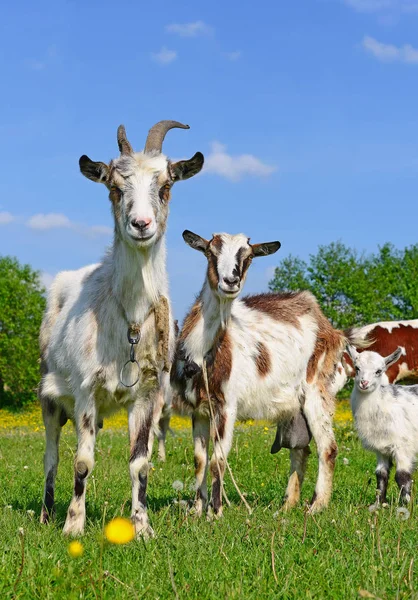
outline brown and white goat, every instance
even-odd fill
[[[372,351],[385,356],[393,352],[399,347],[402,349],[402,358],[400,362],[392,364],[386,371],[383,376],[382,381],[385,384],[397,383],[401,381],[406,381],[409,383],[418,383],[418,319],[413,320],[393,321],[379,322],[354,329],[356,337],[367,342],[368,340],[367,350]],[[353,364],[349,354],[345,353],[343,357],[343,361],[345,372],[348,377],[355,377],[355,372]],[[363,351],[359,348],[359,352]]]
[[[337,449],[332,426],[334,398],[331,392],[337,364],[347,343],[344,333],[334,329],[322,313],[313,295],[308,292],[256,295],[239,298],[252,258],[276,253],[281,243],[251,244],[245,235],[215,234],[210,241],[186,230],[183,235],[187,244],[205,254],[208,262],[206,279],[200,294],[184,322],[177,345],[170,379],[182,401],[192,411],[197,491],[195,505],[197,514],[201,514],[207,502],[206,478],[209,465],[212,479],[212,507],[215,514],[222,512],[222,481],[225,467],[224,458],[230,453],[235,419],[266,419],[276,422],[286,421],[299,414],[302,406],[317,446],[319,458],[319,474],[310,510],[317,511],[329,504]],[[309,450],[307,446],[291,450],[291,471],[286,493],[285,507],[293,507],[299,500]],[[202,370],[204,360],[207,366],[208,383],[220,442],[215,438],[213,455],[208,466],[210,427],[209,408]]]
[[[42,374],[39,392],[46,432],[45,485],[41,522],[47,523],[54,509],[54,492],[58,461],[58,450],[61,427],[69,417],[75,422],[78,444],[75,460],[74,490],[63,531],[68,534],[78,534],[84,531],[86,481],[93,468],[95,440],[98,428],[104,416],[122,407],[126,408],[129,416],[130,470],[132,485],[132,518],[137,534],[152,535],[146,510],[146,493],[148,466],[147,454],[149,434],[156,408],[163,405],[165,392],[169,385],[169,369],[174,349],[174,329],[168,297],[165,238],[171,187],[177,180],[190,178],[201,170],[204,157],[198,152],[189,160],[172,163],[162,154],[162,145],[166,132],[174,127],[189,128],[175,121],[161,121],[149,130],[144,152],[134,153],[122,125],[118,130],[118,144],[121,155],[108,164],[91,161],[86,155],[80,158],[80,170],[88,179],[105,184],[109,191],[115,227],[113,244],[102,263],[58,274],[51,287],[40,335]]]

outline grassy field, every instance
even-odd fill
[[[117,515],[129,516],[130,500],[127,435],[122,428],[124,417],[115,418],[98,437],[95,471],[89,481],[87,506],[88,520],[86,534],[81,541],[85,550],[79,559],[68,555],[68,541],[61,533],[72,488],[72,465],[76,438],[70,425],[64,428],[57,488],[57,520],[52,526],[42,527],[38,522],[43,480],[43,433],[37,409],[23,416],[0,411],[0,598],[53,599],[217,598],[289,598],[345,599],[356,598],[418,598],[416,557],[418,541],[417,510],[406,520],[400,520],[397,513],[397,488],[392,480],[390,487],[390,507],[371,514],[367,508],[374,500],[374,457],[361,448],[350,421],[346,403],[337,412],[337,433],[339,446],[333,500],[329,510],[312,518],[302,506],[291,513],[280,513],[279,507],[286,484],[289,464],[286,450],[272,457],[269,453],[275,428],[256,423],[238,426],[230,459],[232,470],[254,512],[248,516],[227,476],[226,490],[231,502],[222,519],[214,522],[200,521],[189,515],[183,501],[193,497],[193,455],[190,430],[186,420],[175,421],[175,436],[169,436],[167,464],[154,463],[149,480],[149,503],[151,523],[158,536],[149,542],[135,541],[125,546],[114,546],[103,541],[102,524]],[[313,452],[303,492],[304,500],[312,496],[318,463]],[[185,483],[182,493],[172,489],[176,479]]]

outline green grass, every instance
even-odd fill
[[[287,481],[288,453],[282,450],[276,457],[268,454],[275,430],[256,425],[237,429],[230,461],[235,476],[253,509],[251,517],[246,512],[227,476],[226,491],[232,503],[220,521],[195,520],[175,499],[189,499],[194,494],[189,488],[193,481],[193,456],[190,430],[169,438],[167,464],[156,463],[150,476],[148,493],[151,522],[158,536],[149,542],[135,541],[125,547],[102,544],[102,521],[122,514],[129,517],[130,499],[127,435],[123,432],[103,431],[98,438],[94,479],[89,480],[87,507],[88,518],[82,558],[74,559],[68,555],[68,541],[61,532],[72,489],[72,467],[75,437],[70,427],[64,428],[57,488],[57,519],[53,525],[45,527],[38,523],[43,479],[42,470],[43,434],[15,431],[0,437],[0,598],[44,599],[147,598],[235,599],[286,598],[347,599],[360,597],[359,592],[383,599],[418,597],[414,582],[418,575],[414,559],[417,554],[417,510],[403,523],[396,518],[397,487],[390,481],[390,508],[371,514],[367,509],[374,499],[374,456],[364,451],[350,428],[338,429],[339,455],[337,462],[333,500],[330,509],[314,518],[305,514],[303,505],[289,514],[277,513]],[[312,455],[303,492],[304,500],[312,495],[318,463]],[[185,486],[180,498],[171,486],[175,480],[183,481]],[[22,560],[22,538],[24,545],[23,568],[19,577]],[[24,538],[19,537],[19,527],[24,529]],[[272,567],[272,548],[274,553],[275,574]],[[343,464],[343,456],[349,459],[349,465]]]

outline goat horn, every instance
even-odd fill
[[[127,155],[132,154],[134,153],[132,147],[127,139],[126,135],[126,131],[124,125],[120,125],[118,128],[117,133],[117,140],[119,149],[121,153]]]
[[[170,120],[163,120],[154,125],[149,131],[145,145],[144,152],[146,155],[154,151],[162,152],[162,145],[166,134],[170,129],[175,128],[190,129],[189,125],[185,125],[179,122]]]

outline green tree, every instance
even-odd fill
[[[319,247],[317,253],[310,256],[308,263],[292,255],[283,259],[269,285],[272,291],[307,289],[315,295],[323,311],[336,327],[344,328],[355,325],[366,324],[381,320],[411,319],[418,317],[418,244],[398,251],[392,244],[386,244],[378,249],[378,253],[369,255],[361,254],[340,242],[335,242],[328,245]]]
[[[0,257],[0,405],[20,406],[35,399],[36,395],[36,387],[39,380],[39,349],[38,342],[39,330],[45,305],[44,290],[40,282],[39,273],[31,269],[30,265],[22,265],[13,257]]]

